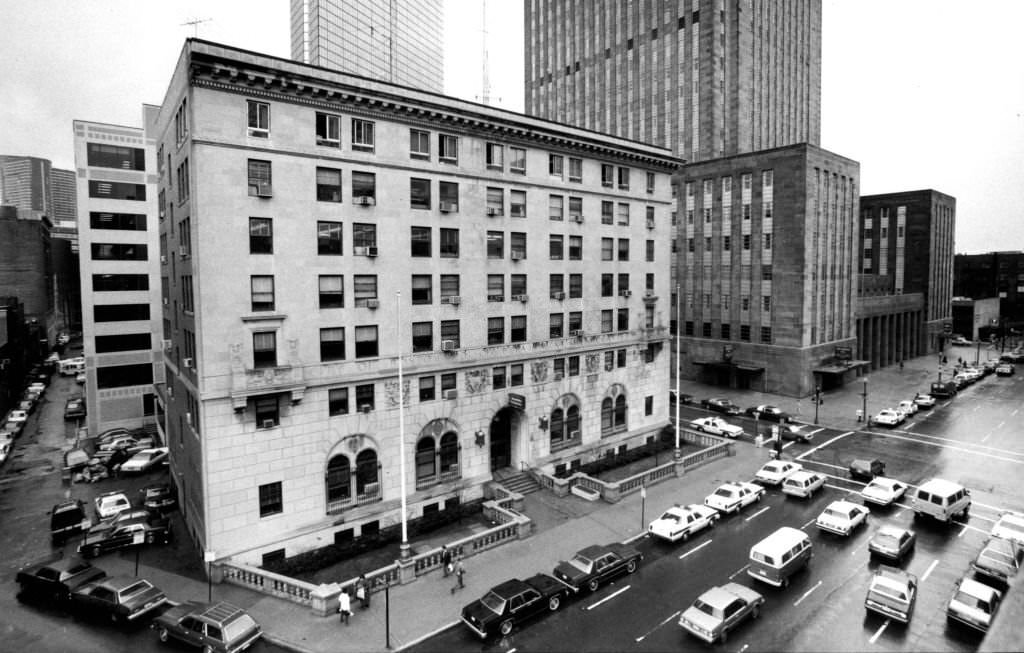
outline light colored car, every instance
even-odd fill
[[[42,395],[46,392],[47,385],[41,382],[35,382],[30,384],[27,388],[28,391]]]
[[[712,508],[697,504],[691,504],[684,507],[676,506],[671,507],[649,525],[648,532],[652,535],[674,542],[681,540],[686,540],[692,535],[705,528],[712,527],[719,518],[719,513]]]
[[[168,456],[168,447],[158,447],[156,448],[144,449],[136,453],[129,459],[123,463],[120,468],[120,473],[140,473],[145,472],[165,462]]]
[[[868,543],[869,552],[876,556],[889,559],[899,564],[906,555],[916,547],[916,532],[889,524],[885,524],[876,531]]]
[[[974,571],[999,583],[1008,583],[1016,576],[1024,562],[1024,548],[1013,541],[1008,539],[993,537],[988,540],[985,545],[971,565]]]
[[[76,382],[79,384],[85,384],[87,379],[86,374],[85,372],[81,372],[76,375]]]
[[[817,518],[816,525],[819,529],[841,535],[847,536],[860,525],[866,522],[869,511],[866,507],[844,500],[839,500],[831,503]]]
[[[811,426],[807,425],[797,425],[789,423],[785,423],[778,426],[772,426],[773,430],[777,427],[780,435],[783,440],[788,440],[807,443],[811,442],[813,438],[813,430]]]
[[[7,422],[11,424],[20,424],[24,425],[28,418],[28,411],[17,409],[9,412]]]
[[[813,497],[814,492],[824,486],[825,478],[823,475],[817,473],[804,470],[800,470],[788,476],[782,483],[782,492],[789,495],[806,498]]]
[[[1015,368],[1013,364],[1007,363],[1001,363],[996,367],[995,371],[998,376],[1012,376],[1015,372]]]
[[[896,426],[900,424],[904,421],[905,417],[903,414],[893,409],[886,408],[882,410],[873,417],[873,423],[889,426]]]
[[[991,530],[990,535],[994,537],[999,537],[1012,540],[1018,544],[1024,546],[1024,515],[1013,512],[1004,512]]]
[[[873,503],[878,505],[887,506],[903,497],[908,487],[906,483],[892,478],[877,476],[860,492],[861,497],[867,502]]]
[[[763,596],[750,588],[736,583],[729,583],[723,586],[711,588],[702,594],[693,605],[685,610],[680,617],[679,625],[692,634],[708,643],[717,641],[726,642],[730,631],[749,616],[756,619],[764,602]]]
[[[871,581],[865,600],[865,607],[870,610],[903,623],[908,623],[914,610],[916,599],[918,581],[916,576],[897,568],[881,565],[876,569]]]
[[[716,417],[705,417],[694,420],[690,422],[690,427],[696,430],[714,435],[727,436],[725,437],[736,438],[743,434],[743,427],[731,424],[720,418]]]
[[[9,457],[12,444],[11,440],[3,439],[5,440],[0,440],[0,465]]]
[[[951,345],[962,346],[969,346],[973,344],[972,341],[962,336],[957,336],[951,340]]]
[[[763,484],[777,486],[781,484],[788,476],[802,469],[802,465],[791,461],[775,460],[764,464],[761,468],[755,475],[755,480]]]
[[[726,483],[720,486],[711,494],[705,498],[704,504],[722,513],[739,512],[742,508],[755,502],[759,502],[765,493],[765,489],[761,486],[754,483],[735,481]]]
[[[131,508],[131,503],[123,492],[109,492],[96,497],[94,501],[97,513],[101,519],[108,519],[113,517],[120,512]]]
[[[112,452],[119,449],[122,449],[130,453],[134,453],[148,448],[152,448],[154,444],[152,437],[146,436],[139,437],[129,436],[121,436],[100,444],[98,447],[98,452]]]
[[[987,585],[974,580],[968,577],[964,577],[955,585],[953,594],[947,606],[947,618],[959,622],[983,632],[987,631],[999,607],[1002,597],[1002,593]]]
[[[903,400],[896,406],[896,410],[903,413],[908,417],[916,415],[919,409],[918,405],[912,400]]]
[[[915,395],[913,401],[921,408],[931,408],[935,406],[936,402],[935,398],[928,394],[919,393]]]

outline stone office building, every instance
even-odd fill
[[[404,472],[410,518],[481,496],[485,481],[530,466],[551,470],[646,442],[667,425],[671,175],[680,164],[668,150],[451,98],[198,40],[187,41],[170,84],[157,123],[165,338],[167,427],[172,470],[191,537],[207,553],[253,562],[310,549],[398,522]]]

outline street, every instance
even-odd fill
[[[715,649],[740,652],[749,650],[844,651],[971,651],[977,648],[982,636],[962,627],[946,625],[945,607],[956,581],[967,573],[1000,511],[1024,509],[1022,473],[1024,449],[1015,437],[1023,381],[1016,376],[1003,378],[991,375],[929,411],[922,411],[897,428],[872,427],[858,432],[819,427],[811,444],[786,443],[784,456],[829,476],[824,490],[810,499],[793,499],[772,488],[763,501],[674,546],[643,537],[636,543],[646,558],[638,571],[590,594],[582,593],[557,613],[545,615],[502,640],[483,642],[460,624],[412,647],[415,651],[496,650],[536,651],[545,650],[627,651],[704,650],[706,646],[676,625],[681,612],[709,587],[735,581],[756,589],[767,598],[759,620],[744,623]],[[854,458],[876,458],[886,462],[886,475],[915,485],[936,476],[966,485],[974,502],[968,520],[946,525],[915,519],[906,499],[888,508],[873,506],[867,524],[845,538],[817,530],[813,521],[829,502],[846,497],[861,504],[857,493],[865,484],[850,479],[846,468]],[[882,522],[916,530],[917,549],[900,565],[919,579],[918,603],[908,626],[892,622],[864,609],[865,592],[876,562],[870,559],[866,541]],[[745,573],[749,546],[785,524],[805,530],[813,542],[814,556],[808,569],[794,576],[789,588],[777,589],[754,581]],[[686,419],[707,413],[688,405],[684,409]],[[729,417],[751,431],[751,420]],[[693,493],[701,497],[715,488],[711,485]],[[522,576],[551,569],[523,569]],[[751,478],[757,469],[751,468],[742,477]]]

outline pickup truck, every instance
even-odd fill
[[[17,573],[16,580],[20,587],[18,598],[34,598],[62,603],[70,600],[71,592],[86,583],[105,577],[106,572],[79,558],[67,557],[44,561],[27,567]]]

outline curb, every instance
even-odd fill
[[[315,649],[308,648],[300,646],[282,638],[276,636],[264,631],[261,638],[272,644],[296,653],[316,653]]]
[[[423,641],[439,634],[445,631],[458,626],[461,622],[461,620],[456,620],[433,630],[418,637],[393,650],[402,651],[408,648],[416,645]]]

